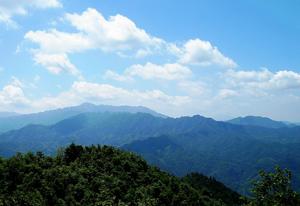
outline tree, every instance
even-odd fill
[[[268,173],[262,170],[259,173],[260,179],[254,182],[253,188],[252,190],[253,198],[249,201],[248,205],[251,206],[300,206],[300,199],[299,194],[292,190],[291,184],[291,180],[292,176],[291,172],[287,169],[282,169],[276,165],[274,173]]]

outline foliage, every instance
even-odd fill
[[[106,146],[95,146],[85,147],[73,144],[62,151],[61,149],[55,157],[46,156],[40,152],[36,153],[18,154],[8,159],[0,159],[0,205],[8,206],[13,205],[31,206],[36,205],[109,205],[157,205],[176,206],[184,205],[188,206],[199,205],[227,205],[219,198],[215,199],[213,194],[206,195],[203,188],[199,185],[195,187],[190,186],[189,182],[181,180],[147,164],[144,160],[134,154]]]
[[[292,175],[290,171],[286,169],[282,169],[277,166],[274,173],[268,173],[262,170],[259,173],[261,179],[254,181],[253,187],[252,191],[253,197],[248,204],[250,206],[300,206],[300,196],[296,192],[292,190],[291,181]]]
[[[199,190],[201,189],[205,191],[205,194],[212,198],[217,199],[218,199],[231,206],[240,205],[244,202],[242,199],[241,195],[236,192],[235,192],[228,188],[223,184],[212,177],[207,177],[201,174],[197,173],[191,173],[182,178],[184,182],[186,182],[194,188]]]

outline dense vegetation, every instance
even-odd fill
[[[300,176],[299,172],[300,168],[300,145],[296,143],[292,144],[271,143],[267,143],[252,139],[244,139],[235,137],[227,138],[214,138],[206,137],[197,138],[197,135],[188,134],[177,137],[164,136],[149,138],[145,140],[138,140],[123,146],[124,149],[135,152],[141,155],[150,163],[157,166],[162,169],[170,172],[178,176],[183,176],[188,173],[195,171],[200,172],[208,176],[213,176],[218,180],[222,182],[226,185],[243,194],[250,194],[251,180],[257,176],[259,170],[263,169],[270,172],[275,165],[280,165],[281,167],[290,168],[295,175],[292,180],[294,188],[300,190]]]
[[[212,177],[207,177],[201,174],[197,173],[191,173],[182,178],[184,182],[188,183],[190,185],[194,188],[198,190],[203,190],[204,187],[206,191],[206,193],[205,194],[211,198],[215,199],[219,199],[221,200],[228,205],[232,206],[236,205],[240,205],[243,204],[242,198],[241,198],[240,194],[229,189],[223,184],[219,182]]]
[[[0,159],[0,205],[10,206],[20,205],[25,206],[34,205],[38,206],[43,205],[132,205],[156,205],[177,206],[184,205],[188,206],[199,205],[236,205],[240,204],[239,195],[216,181],[197,174],[193,174],[186,177],[182,180],[159,170],[153,166],[148,166],[146,162],[136,155],[106,146],[99,146],[83,147],[72,144],[64,150],[60,150],[55,157],[44,156],[41,152],[36,153],[18,154],[8,159]]]
[[[287,169],[282,169],[276,165],[274,172],[267,173],[263,170],[259,171],[260,178],[254,181],[252,192],[252,198],[247,200],[247,206],[300,206],[300,195],[293,190],[291,186],[291,181],[292,173]]]
[[[276,165],[291,169],[294,175],[293,182],[294,189],[300,190],[300,142],[300,127],[274,129],[261,127],[236,125],[224,122],[219,122],[212,119],[199,116],[175,118],[162,118],[142,113],[133,114],[127,113],[84,113],[59,122],[51,126],[29,125],[23,128],[0,135],[0,156],[13,156],[16,152],[41,151],[52,156],[58,148],[74,142],[81,145],[104,144],[121,147],[135,152],[141,155],[149,162],[177,176],[183,176],[191,172],[199,172],[205,175],[214,177],[233,189],[243,194],[248,194],[251,184],[250,180],[257,176],[259,169],[269,171]]]

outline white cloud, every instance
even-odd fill
[[[126,17],[119,14],[110,17],[106,19],[101,13],[94,9],[90,8],[80,14],[75,13],[73,14],[67,13],[63,19],[77,30],[73,33],[67,32],[62,32],[54,29],[43,31],[28,31],[24,38],[38,45],[37,49],[33,50],[33,55],[40,54],[49,55],[55,54],[64,55],[65,59],[69,59],[69,54],[89,50],[100,50],[103,52],[112,52],[122,57],[134,57],[139,58],[154,54],[172,55],[179,59],[177,64],[166,64],[162,66],[154,65],[146,65],[146,68],[140,69],[145,66],[137,66],[136,70],[140,70],[137,73],[138,76],[147,77],[139,72],[142,70],[147,72],[156,75],[169,69],[168,74],[175,72],[172,76],[166,76],[171,79],[177,79],[177,72],[183,72],[185,76],[190,70],[180,64],[187,64],[205,66],[210,66],[215,65],[223,67],[228,67],[232,68],[236,66],[235,62],[229,58],[224,56],[219,50],[208,42],[197,39],[187,41],[183,46],[179,46],[173,43],[169,43],[162,39],[149,34],[144,30],[138,27],[133,21]]]
[[[137,27],[134,22],[124,16],[120,15],[112,16],[107,20],[103,17],[101,13],[94,9],[89,8],[81,14],[65,14],[65,20],[78,30],[76,33],[61,32],[54,29],[46,31],[29,31],[25,36],[25,38],[39,45],[39,49],[44,52],[51,53],[73,53],[83,51],[89,49],[99,49],[106,52],[118,52],[122,53],[127,51],[136,52],[138,56],[145,56],[151,49],[158,48],[164,43],[164,41],[148,34],[143,30]]]
[[[76,33],[61,32],[54,29],[46,31],[30,31],[25,34],[24,38],[38,45],[38,48],[32,50],[35,61],[45,67],[53,73],[59,73],[63,70],[69,71],[73,75],[77,73],[74,69],[75,67],[69,59],[69,54],[89,50],[98,49],[105,52],[114,52],[122,56],[126,56],[129,54],[139,57],[143,57],[149,54],[154,50],[159,49],[164,43],[164,41],[148,34],[143,30],[137,27],[134,22],[124,16],[120,15],[112,16],[107,19],[105,19],[101,13],[94,9],[88,9],[81,14],[66,14],[64,19],[77,29]],[[55,66],[49,65],[48,58],[40,58],[43,57],[52,57],[52,65],[61,65],[61,59],[68,63],[72,67],[63,68]],[[59,62],[53,62],[57,59]]]
[[[91,102],[97,104],[124,105],[130,105],[135,106],[140,105],[155,109],[159,111],[165,111],[171,108],[177,108],[182,106],[191,100],[188,96],[176,96],[169,95],[160,90],[147,90],[143,91],[137,90],[130,90],[108,84],[102,84],[83,81],[77,81],[72,84],[71,88],[56,95],[43,97],[36,99],[29,98],[24,91],[22,82],[15,78],[13,78],[11,82],[0,90],[0,104],[1,110],[23,112],[41,111],[49,109],[59,108],[73,105],[77,105],[84,102]]]
[[[204,66],[219,66],[229,68],[233,68],[237,66],[237,64],[231,59],[225,56],[219,51],[217,47],[213,46],[210,42],[201,40],[199,39],[193,39],[188,41],[184,44],[182,48],[179,47],[175,45],[170,45],[169,50],[173,53],[178,56],[179,60],[180,63],[185,64]]]
[[[126,81],[132,81],[135,76],[139,77],[146,80],[160,79],[161,80],[182,80],[187,78],[191,76],[192,73],[190,69],[187,67],[176,63],[172,64],[166,64],[162,65],[154,64],[149,62],[144,65],[138,64],[136,64],[131,66],[125,70],[124,74],[119,74],[115,72],[110,70],[106,71],[104,77],[108,79],[111,79],[123,82]]]
[[[68,33],[60,32],[54,29],[47,31],[30,31],[26,33],[24,38],[38,44],[40,48],[36,49],[32,49],[33,56],[35,63],[43,66],[49,71],[54,74],[60,74],[63,70],[77,77],[81,77],[80,72],[71,62],[68,57],[68,53],[78,52],[82,51],[91,47],[91,43],[79,33]]]
[[[11,82],[3,87],[1,91],[0,89],[0,106],[1,108],[5,108],[9,107],[11,108],[18,107],[22,107],[25,105],[29,104],[29,100],[25,97],[23,90],[23,85],[20,80],[14,77],[13,76]]]
[[[192,81],[182,80],[184,81],[179,81],[177,87],[178,85],[179,90],[185,93],[191,95],[189,96],[197,97],[203,95],[208,90],[207,86],[204,82],[196,81]]]
[[[260,71],[255,70],[249,71],[244,71],[242,70],[238,71],[230,70],[226,72],[226,76],[229,78],[243,82],[262,82],[270,79],[273,75],[268,69],[265,68]]]
[[[300,73],[298,73],[291,71],[286,70],[282,70],[275,73],[271,79],[269,81],[266,86],[266,87],[278,89],[295,89],[295,88],[299,89],[300,87]]]
[[[38,51],[45,53],[53,54],[58,53],[71,53],[80,52],[89,49],[93,47],[93,44],[91,40],[82,34],[80,33],[67,33],[58,31],[55,29],[50,29],[52,30],[44,31],[30,31],[25,34],[24,38],[30,41],[39,45]]]
[[[116,105],[116,103],[120,105],[141,105],[160,110],[165,107],[179,107],[190,101],[189,97],[185,96],[170,96],[159,90],[137,91],[139,90],[129,90],[122,88],[113,86],[109,84],[102,84],[94,83],[83,81],[74,82],[70,90],[63,92],[56,96],[46,97],[39,99],[41,100],[32,101],[32,107],[36,109],[43,110],[51,108],[56,108],[79,104],[85,102],[90,102],[98,104],[107,104]]]
[[[192,74],[191,70],[185,66],[176,63],[172,64],[156,65],[158,64],[149,63],[149,62],[144,65],[137,64],[130,67],[126,69],[125,74],[129,76],[136,76],[140,77],[144,79],[158,79],[171,80],[175,80],[184,79],[188,77]]]
[[[17,25],[13,20],[12,18],[17,15],[25,15],[28,13],[28,9],[34,8],[36,9],[40,9],[53,8],[62,7],[62,4],[58,1],[60,0],[29,0],[31,1],[23,0],[1,0],[0,3],[0,22],[2,22],[10,26],[14,27],[18,26]]]
[[[104,75],[104,78],[107,79],[111,79],[116,81],[125,82],[134,81],[132,80],[134,79],[129,76],[125,75],[121,75],[111,70],[107,70]]]
[[[89,8],[81,14],[66,14],[66,20],[70,22],[77,30],[85,34],[87,38],[91,40],[96,47],[104,51],[139,51],[140,55],[145,55],[145,51],[152,48],[160,47],[163,42],[161,39],[154,37],[148,34],[142,29],[138,28],[133,21],[126,17],[119,14],[112,16],[107,19],[105,19],[101,13],[94,9]]]
[[[229,84],[235,87],[242,88],[251,89],[274,90],[278,90],[291,89],[300,88],[300,73],[288,70],[281,70],[276,72],[272,72],[265,68],[259,71],[252,70],[254,71],[235,71],[231,70],[225,73],[225,78]]]
[[[235,91],[230,89],[221,89],[218,94],[217,97],[217,99],[226,99],[237,96],[239,94]]]
[[[62,53],[63,54],[49,54],[41,53],[37,52],[36,54],[35,52],[34,61],[38,64],[39,64],[43,66],[50,72],[54,74],[58,74],[62,72],[62,71],[66,71],[71,74],[80,78],[82,78],[80,72],[69,60],[66,54]]]

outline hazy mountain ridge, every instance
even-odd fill
[[[13,112],[0,112],[0,118],[5,118],[15,116],[21,115],[20,114]]]
[[[249,188],[249,180],[256,176],[259,169],[270,169],[275,164],[290,168],[295,174],[299,170],[300,158],[298,154],[300,150],[300,127],[274,129],[254,126],[243,126],[214,120],[197,115],[192,117],[170,118],[155,117],[149,114],[141,113],[132,114],[128,113],[103,112],[99,113],[84,113],[69,118],[50,126],[30,125],[18,130],[8,132],[0,135],[0,156],[10,156],[17,152],[36,151],[40,150],[50,154],[54,154],[57,148],[73,142],[84,145],[99,144],[106,144],[123,147],[129,150],[135,151],[140,154],[150,162],[168,171],[180,176],[190,172],[198,171],[210,176],[216,177],[227,185],[245,194]],[[295,183],[296,187],[300,188],[298,175]],[[132,148],[135,143],[138,150]]]
[[[167,116],[158,113],[152,110],[145,107],[139,106],[120,106],[100,105],[96,105],[89,103],[85,103],[78,106],[67,107],[59,109],[36,113],[19,115],[12,115],[12,113],[7,113],[2,119],[0,115],[0,133],[6,132],[10,130],[19,129],[25,126],[30,124],[51,125],[63,120],[77,115],[82,113],[93,112],[117,112],[136,113],[140,112],[144,113],[148,113],[154,116],[167,118]]]
[[[168,145],[161,146],[153,145],[153,142],[160,142],[160,138],[164,141],[165,137],[160,137],[156,137],[156,140],[150,139],[135,141],[122,147],[127,150],[136,152],[144,157],[148,162],[176,175],[181,176],[194,171],[200,171],[206,175],[213,176],[232,188],[244,194],[248,193],[250,188],[251,182],[256,176],[258,170],[262,169],[269,170],[276,165],[280,165],[283,167],[289,168],[293,171],[294,177],[294,187],[300,190],[299,174],[297,172],[300,168],[300,156],[298,151],[300,150],[300,143],[294,143],[286,144],[270,142],[268,143],[252,138],[246,139],[236,137],[228,138],[211,138],[199,137],[195,134],[187,134],[176,138],[172,137],[168,138],[169,142]],[[170,147],[169,145],[180,145],[180,147]],[[153,148],[152,152],[147,148]]]
[[[243,117],[239,117],[226,121],[233,124],[242,125],[248,125],[265,127],[270,128],[275,128],[292,127],[297,126],[296,124],[288,122],[280,121],[276,121],[266,117],[254,116],[247,116]]]

